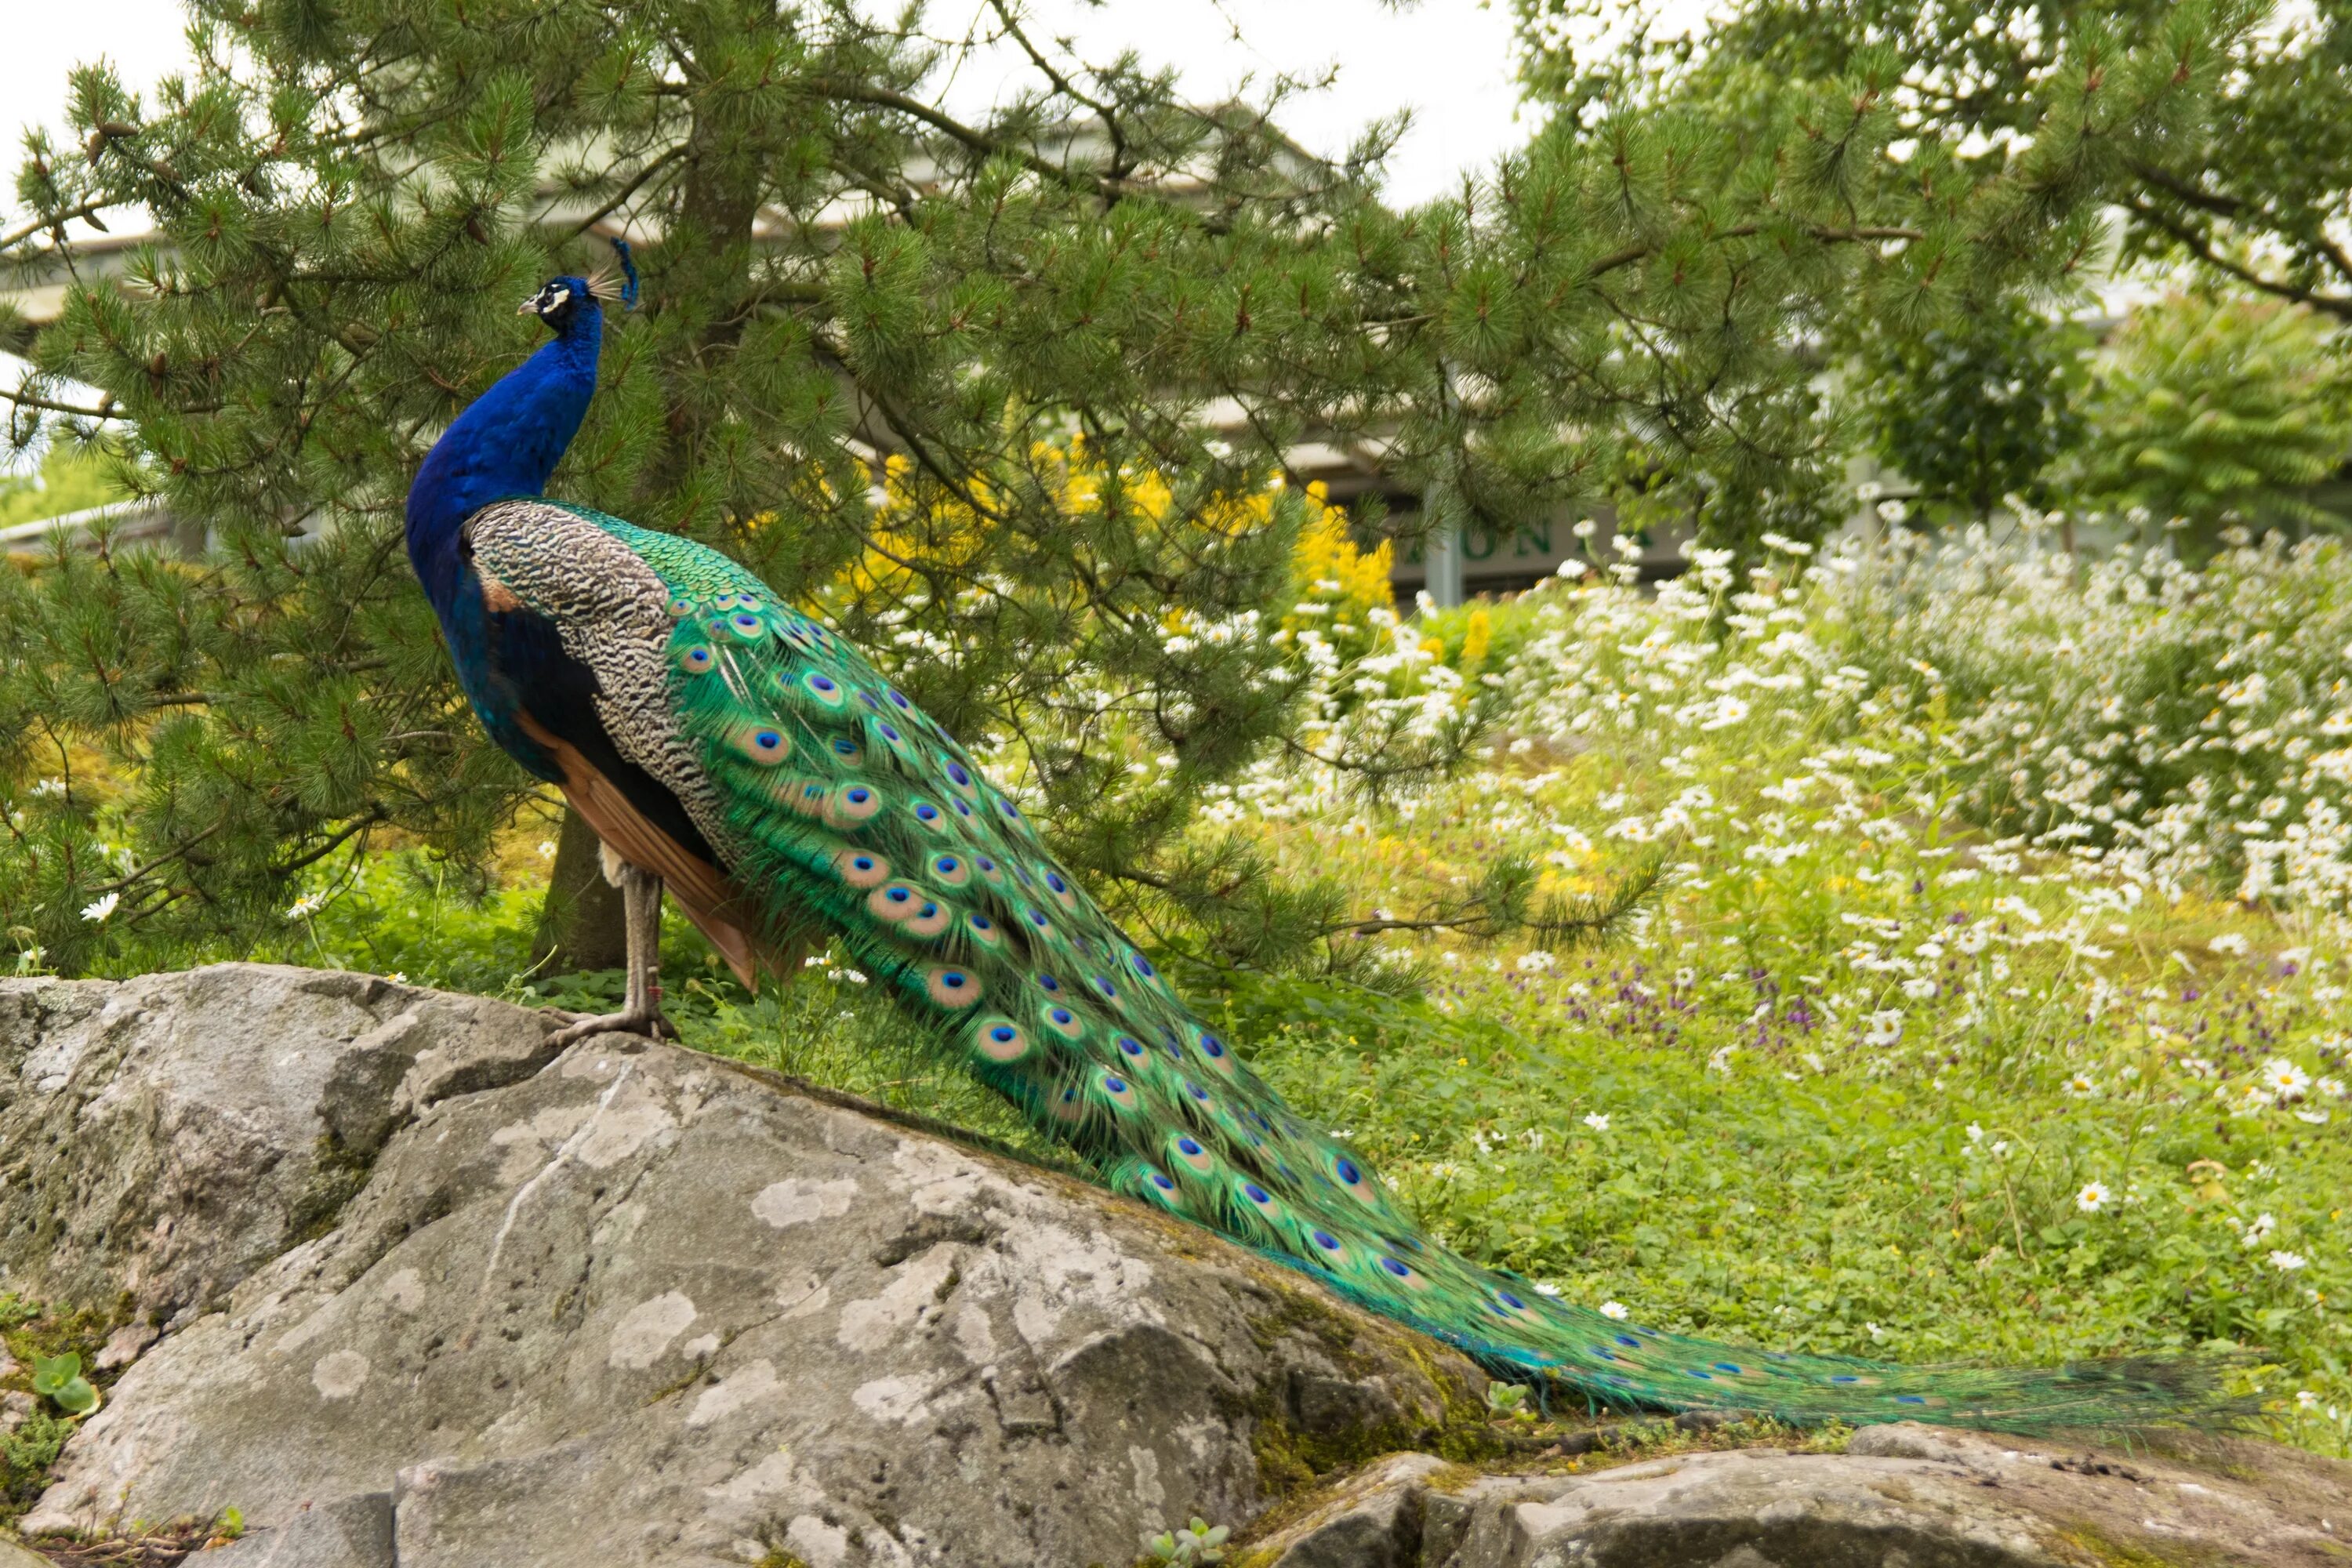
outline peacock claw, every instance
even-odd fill
[[[629,1033],[656,1039],[678,1040],[679,1033],[662,1010],[663,989],[659,982],[659,924],[663,886],[661,879],[627,863],[607,847],[603,851],[604,875],[623,892],[627,966],[624,1006],[619,1012],[575,1018],[551,1037],[550,1045],[560,1049],[595,1034]]]
[[[597,1034],[609,1033],[637,1034],[650,1038],[674,1040],[679,1038],[678,1030],[658,1009],[626,1011],[603,1015],[578,1016],[550,1037],[549,1046],[559,1049]]]

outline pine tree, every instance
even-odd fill
[[[1354,446],[1424,496],[1417,527],[1518,523],[1593,494],[1630,441],[1733,498],[1780,491],[1822,451],[1798,345],[1836,308],[1915,320],[2069,257],[2123,163],[2171,146],[2211,89],[2212,24],[2186,13],[2144,49],[2060,73],[2035,146],[1992,178],[1965,178],[1948,158],[1890,162],[1892,59],[1725,112],[1674,104],[1559,123],[1460,197],[1400,214],[1378,200],[1378,139],[1335,165],[1302,156],[1275,132],[1282,100],[1202,110],[1139,60],[1088,67],[996,5],[998,40],[1030,62],[1028,86],[975,121],[939,105],[961,50],[827,0],[636,0],[633,3],[193,0],[196,68],[142,103],[100,67],[73,77],[75,142],[32,138],[0,256],[67,293],[53,326],[0,325],[35,371],[9,394],[14,434],[98,443],[121,482],[210,524],[217,548],[191,563],[99,543],[0,578],[0,922],[71,969],[124,927],[231,942],[275,917],[293,889],[393,834],[469,865],[529,789],[467,718],[400,552],[400,498],[438,426],[530,345],[512,305],[549,273],[607,261],[606,232],[635,237],[644,305],[613,327],[601,397],[555,484],[559,493],[719,544],[793,599],[817,599],[950,729],[993,742],[1039,805],[1056,850],[1125,907],[1199,932],[1225,957],[1266,960],[1349,921],[1334,892],[1292,887],[1188,833],[1200,790],[1295,737],[1300,705],[1278,644],[1248,629],[1280,613],[1303,498],[1265,485],[1302,436]],[[169,239],[108,279],[86,265],[77,223],[145,211]],[[1380,778],[1458,752],[1467,723],[1408,755],[1332,757]],[[880,507],[874,493],[886,454],[912,510]],[[98,754],[121,790],[101,801],[86,782]],[[1074,449],[1099,478],[1071,505]]]

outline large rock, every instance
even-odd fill
[[[1941,1431],[1906,1424],[1863,1429],[1842,1453],[1803,1453],[1763,1447],[1685,1453],[1549,1474],[1476,1473],[1412,1454],[1381,1460],[1321,1496],[1244,1556],[1249,1568],[2053,1568],[2337,1564],[2352,1559],[2352,1468],[2300,1452],[2215,1438],[2174,1447],[2169,1457],[2093,1455],[2074,1446]]]
[[[121,983],[0,979],[0,1288],[53,1302],[116,1309],[127,1291],[140,1329],[212,1305],[253,1271],[331,1223],[394,1125],[443,1096],[528,1076],[549,1058],[545,1016],[479,998],[443,994],[362,975],[235,963]]]
[[[1145,1531],[1194,1514],[1239,1522],[1318,1470],[1386,1448],[1469,1441],[1482,1380],[1458,1357],[1333,1304],[1290,1274],[1076,1183],[912,1131],[724,1062],[620,1036],[588,1040],[528,1080],[385,1112],[397,1126],[328,1229],[294,1246],[136,1361],[71,1445],[28,1532],[240,1510],[253,1535],[211,1559],[232,1564],[1126,1564]],[[215,1075],[215,1120],[303,1099]],[[268,1057],[268,1015],[224,1049]],[[143,1144],[88,1144],[98,1186],[118,1151]],[[366,1080],[396,1096],[394,1074],[370,1070]],[[311,1067],[318,1084],[361,1076]]]
[[[1236,1568],[2055,1568],[2059,1563],[2340,1563],[2352,1518],[2346,1468],[2303,1454],[2225,1443],[2161,1459],[1895,1426],[1864,1430],[1842,1455],[1758,1449],[1656,1454],[1657,1441],[1708,1447],[1720,1433],[1579,1434],[1553,1458],[1500,1466],[1475,1372],[1453,1354],[1329,1300],[1299,1278],[1130,1205],[803,1085],[643,1040],[607,1035],[549,1060],[541,1015],[347,977],[238,966],[112,985],[1,985],[0,1221],[14,1279],[103,1302],[128,1286],[147,1309],[115,1349],[134,1361],[69,1446],[26,1531],[91,1530],[240,1510],[248,1535],[198,1560],[225,1568],[760,1564],[761,1568],[1126,1568],[1145,1532],[1196,1515],[1243,1530]]]

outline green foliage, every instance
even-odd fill
[[[82,1375],[79,1354],[70,1352],[58,1356],[37,1361],[33,1365],[31,1387],[36,1394],[47,1399],[67,1415],[76,1416],[86,1414],[97,1405],[97,1392]]]
[[[2231,523],[2250,529],[2341,522],[2304,500],[2302,491],[2335,472],[2352,441],[2352,395],[2326,326],[2313,311],[2242,297],[2175,296],[2136,311],[2117,335],[2086,406],[2091,435],[2077,489],[2084,505],[2147,519],[2158,527],[2179,520],[2200,553],[2210,552]]]
[[[1534,1422],[1538,1413],[1527,1403],[1530,1391],[1529,1385],[1492,1382],[1486,1387],[1486,1401],[1489,1413],[1497,1418],[1517,1421]]]
[[[1391,470],[1424,491],[1422,523],[1511,523],[1601,495],[1629,438],[1685,489],[1678,504],[1734,548],[1818,528],[1833,445],[1811,405],[1801,342],[1848,303],[1914,322],[2015,276],[2064,267],[2117,163],[2166,150],[2210,86],[2201,12],[2096,68],[2059,73],[2032,153],[1982,180],[1934,155],[1898,167],[1881,154],[1902,124],[1879,84],[1893,66],[1748,98],[1735,114],[1692,103],[1556,126],[1463,197],[1401,215],[1373,199],[1378,139],[1337,166],[1303,159],[1271,129],[1282,92],[1245,111],[1190,109],[1166,77],[1036,51],[1044,64],[969,125],[930,101],[965,58],[908,21],[877,24],[845,7],[695,0],[567,8],[560,27],[525,1],[365,0],[317,13],[194,0],[196,68],[140,102],[102,66],[74,75],[74,145],[35,136],[1,259],[66,291],[63,319],[38,331],[0,323],[35,368],[8,395],[20,445],[47,423],[121,434],[123,476],[211,526],[221,551],[194,563],[101,547],[0,583],[0,926],[68,972],[97,963],[126,927],[193,946],[262,940],[310,875],[350,876],[374,842],[420,843],[472,875],[528,784],[475,731],[400,556],[399,498],[436,429],[530,344],[511,304],[551,270],[604,260],[598,224],[639,235],[646,307],[614,324],[601,397],[554,486],[562,494],[729,549],[791,601],[819,600],[905,522],[871,501],[878,452],[899,454],[918,519],[978,515],[887,591],[829,599],[843,628],[954,732],[989,742],[1035,793],[1053,848],[1139,917],[1158,899],[1230,950],[1276,957],[1252,931],[1313,932],[1312,908],[1191,835],[1197,801],[1297,735],[1271,639],[1198,635],[1282,615],[1297,505],[1229,521],[1296,438],[1377,442]],[[130,253],[121,282],[79,268],[75,216],[149,212],[169,247]],[[1070,434],[1112,479],[1093,507],[1064,504]],[[1133,501],[1148,481],[1173,498],[1158,517]],[[997,22],[1034,45],[1009,2]]]
[[[2201,112],[2175,121],[2166,140],[2138,142],[2105,165],[2110,199],[2125,216],[2123,259],[2192,262],[2208,279],[2302,303],[2338,320],[2352,318],[2352,269],[2334,226],[2352,198],[2352,124],[2340,110],[2352,93],[2352,7],[2336,0],[2299,6],[2243,0],[2186,6],[2165,0],[2010,0],[1962,6],[1937,0],[1745,0],[1717,8],[1696,40],[1655,25],[1654,5],[1636,9],[1652,26],[1619,26],[1623,48],[1592,46],[1596,25],[1622,8],[1598,0],[1515,0],[1527,52],[1522,73],[1536,96],[1574,108],[1617,94],[1682,95],[1730,106],[1810,84],[1869,77],[1891,98],[1901,143],[1965,178],[1983,178],[2045,156],[2049,127],[2088,86],[2095,100],[2128,87],[2111,68],[2134,50],[2200,80]]]
[[[1213,1564],[1225,1560],[1224,1543],[1231,1532],[1228,1526],[1211,1526],[1195,1515],[1184,1528],[1146,1534],[1143,1541],[1146,1555],[1142,1562],[1155,1565]]]
[[[47,1473],[75,1428],[72,1421],[36,1410],[11,1432],[0,1433],[0,1515],[12,1515],[31,1504],[47,1484]]]
[[[1880,458],[1917,486],[1929,517],[1986,521],[2011,493],[2040,505],[2045,499],[2044,475],[2083,436],[2083,419],[2075,405],[2083,378],[2080,361],[2085,335],[2014,299],[2003,299],[1935,325],[1916,336],[1873,335],[1859,357],[1857,382]]]

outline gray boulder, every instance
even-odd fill
[[[1146,1532],[1197,1516],[1240,1530],[1235,1568],[2040,1568],[2090,1562],[2315,1563],[2342,1560],[2352,1509],[2345,1466],[2248,1443],[2128,1458],[1906,1426],[1867,1429],[1841,1454],[1727,1448],[1719,1430],[1581,1431],[1547,1456],[1517,1456],[1484,1417],[1484,1380],[1455,1354],[1328,1299],[1303,1279],[1134,1205],[810,1085],[630,1037],[600,1036],[551,1058],[542,1015],[347,976],[232,965],[121,984],[0,983],[0,1254],[11,1289],[103,1304],[128,1289],[138,1305],[100,1358],[126,1370],[69,1445],[24,1531],[94,1533],[238,1509],[249,1533],[199,1560],[228,1568],[753,1564],[760,1568],[1126,1568]]]
[[[1483,1380],[1460,1358],[1328,1301],[1300,1279],[1084,1185],[931,1136],[736,1065],[622,1036],[586,1040],[528,1079],[462,1094],[399,1093],[415,1068],[347,1070],[373,1037],[354,1013],[341,1057],[306,1022],[321,1062],[269,1087],[217,1073],[206,1126],[266,1122],[287,1166],[296,1165],[330,1084],[366,1081],[385,1109],[343,1108],[345,1125],[394,1128],[328,1226],[305,1237],[267,1182],[213,1209],[239,1237],[275,1234],[283,1251],[134,1362],[72,1443],[25,1531],[88,1531],[238,1508],[254,1531],[224,1564],[1127,1564],[1146,1531],[1196,1514],[1238,1523],[1318,1472],[1388,1448],[1475,1444]],[[84,1142],[97,1188],[120,1189],[108,1161],[152,1156],[138,1138]],[[270,1014],[225,1048],[269,1059]],[[541,1020],[509,1008],[492,1034],[533,1039]],[[164,1048],[142,1079],[180,1070]],[[156,1038],[199,1041],[155,1018]]]
[[[126,1360],[145,1329],[201,1310],[289,1247],[329,1226],[394,1124],[444,1096],[527,1076],[551,1057],[541,1016],[480,998],[444,994],[362,975],[234,963],[118,983],[0,979],[0,1288],[51,1302],[114,1309],[127,1291],[138,1321],[110,1355]]]
[[[1863,1429],[1840,1454],[1756,1447],[1677,1453],[1625,1463],[1580,1459],[1549,1467],[1553,1474],[1479,1473],[1412,1454],[1382,1459],[1318,1498],[1287,1525],[1263,1537],[1244,1559],[1251,1568],[2083,1568],[2088,1564],[2320,1565],[2352,1559],[2351,1466],[2249,1442],[2210,1439],[2125,1457],[1903,1424]]]

